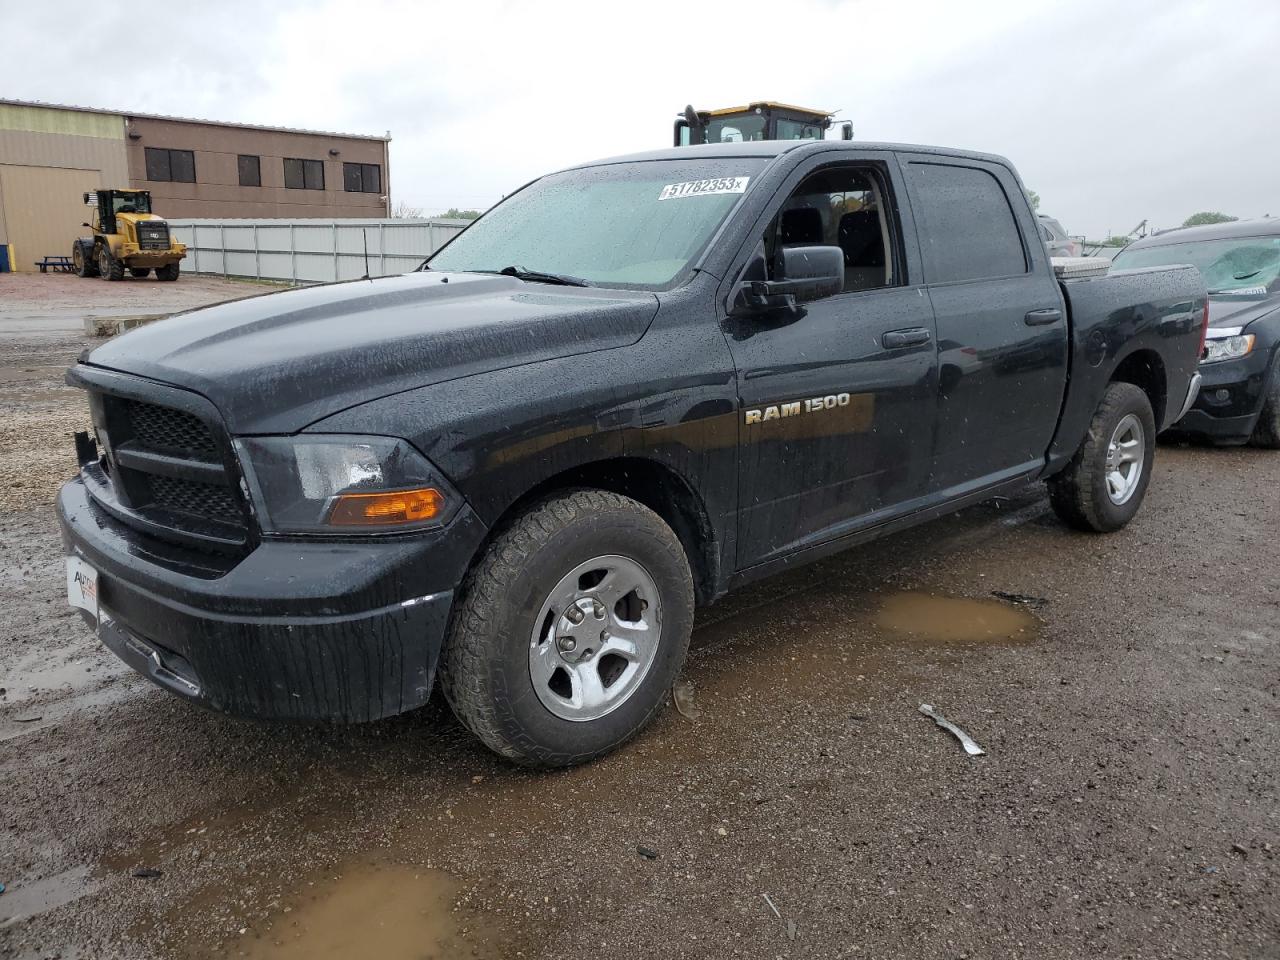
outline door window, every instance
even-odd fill
[[[1027,273],[1027,262],[1020,234],[1006,193],[994,175],[984,169],[946,164],[915,162],[909,164],[915,196],[919,201],[918,217],[924,221],[921,242],[929,282],[934,283],[1005,277]]]
[[[869,167],[834,167],[811,174],[792,193],[771,225],[765,239],[765,250],[771,279],[780,279],[779,250],[786,247],[819,245],[840,247],[844,256],[845,275],[843,292],[855,292],[897,285],[902,282],[895,268],[894,246],[886,195],[879,172]]]

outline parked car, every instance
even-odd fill
[[[61,489],[57,508],[68,551],[68,593],[109,648],[165,689],[223,712],[367,722],[422,705],[437,678],[460,720],[499,754],[529,765],[568,765],[603,754],[635,735],[661,706],[686,654],[695,603],[710,604],[733,587],[1044,479],[1059,516],[1082,531],[1114,531],[1135,516],[1150,481],[1156,432],[1178,419],[1194,394],[1207,302],[1197,271],[1181,266],[1058,282],[1014,169],[996,155],[839,141],[764,141],[676,148],[602,161],[548,175],[513,193],[409,275],[315,287],[214,306],[161,321],[99,346],[69,370],[68,381],[87,390],[97,436],[77,436],[81,472]]]
[[[1210,439],[1221,444],[1253,444],[1280,450],[1280,219],[1266,218],[1167,231],[1129,244],[1113,261],[1115,269],[1185,263],[1198,267],[1209,290],[1210,323],[1205,352],[1200,364],[1203,386],[1193,408],[1173,426],[1173,433]]]
[[[1052,257],[1078,257],[1083,255],[1083,245],[1070,237],[1060,221],[1050,216],[1038,213],[1037,218],[1040,227],[1041,235]]]

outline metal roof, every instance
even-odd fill
[[[832,116],[834,112],[771,101],[754,101],[744,106],[728,107],[699,112],[715,117],[731,114],[751,112],[758,108],[766,108],[786,110],[807,114],[826,116]]]
[[[185,117],[51,103],[39,101],[29,101],[0,98],[0,104],[16,106],[119,116],[129,119],[133,118],[162,120],[174,122],[192,123],[271,132],[337,137],[345,139],[358,139],[385,142],[389,142],[391,138],[389,134],[385,136],[364,135],[245,123],[240,123]]]

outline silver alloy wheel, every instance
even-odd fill
[[[1135,414],[1128,414],[1118,423],[1109,442],[1106,460],[1106,481],[1108,495],[1113,504],[1122,505],[1132,497],[1139,484],[1145,464],[1145,433],[1140,419]]]
[[[626,557],[606,555],[583,562],[563,576],[544,602],[536,618],[529,651],[530,678],[540,702],[553,714],[565,720],[583,722],[598,719],[619,707],[639,688],[655,659],[661,639],[661,602],[655,581],[641,565]]]

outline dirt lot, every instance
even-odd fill
[[[64,384],[65,369],[85,347],[97,342],[83,335],[85,317],[138,317],[161,316],[212,303],[257,295],[274,290],[277,286],[190,275],[173,282],[131,278],[114,284],[67,274],[0,274],[0,512],[49,502],[58,480],[75,472],[74,453],[68,439],[76,430],[84,429],[87,412],[81,395]]]
[[[552,775],[514,771],[476,746],[438,701],[417,714],[361,728],[279,726],[230,719],[193,709],[126,672],[65,609],[63,571],[49,499],[62,470],[40,468],[23,495],[0,504],[0,798],[0,956],[11,957],[888,957],[1280,957],[1280,782],[1280,456],[1259,451],[1161,448],[1148,501],[1132,527],[1107,538],[1069,533],[1054,521],[1038,488],[765,582],[701,614],[686,675],[693,688],[693,719],[671,709],[632,746],[591,766]],[[72,405],[55,379],[0,383],[0,428],[62,445]],[[70,336],[42,345],[6,343],[0,370],[66,364],[83,344]],[[969,732],[988,753],[972,759],[917,709],[927,701]],[[29,468],[5,440],[6,471]]]

